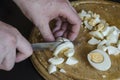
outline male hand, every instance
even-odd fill
[[[54,41],[55,39],[55,37],[59,37],[60,36],[65,37],[73,41],[77,36],[79,32],[81,21],[78,16],[77,13],[70,4],[68,0],[14,0],[14,1],[20,8],[24,14],[25,15],[38,27],[43,37],[46,41]],[[56,26],[53,30],[52,32],[49,26],[49,22],[53,19],[57,19]],[[72,27],[68,26],[68,23],[72,24]]]
[[[15,63],[15,62],[19,62],[25,59],[31,55],[32,54],[32,50],[31,46],[27,40],[18,32],[18,30],[9,25],[4,23],[0,21],[0,69],[7,70],[11,70],[13,67]],[[16,54],[16,48],[19,52],[19,53]]]

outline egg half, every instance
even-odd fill
[[[88,60],[91,65],[92,66],[96,69],[102,71],[107,71],[111,66],[111,61],[109,55],[105,52],[99,49],[96,49],[92,51],[87,55]]]

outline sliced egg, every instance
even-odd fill
[[[65,42],[57,46],[53,54],[54,56],[58,56],[58,55],[62,50],[69,49],[74,49],[74,47],[73,43],[69,41],[70,42],[66,41],[68,42]]]
[[[97,39],[93,37],[88,41],[88,44],[92,45],[96,45],[96,44],[100,43],[100,40]]]
[[[88,13],[84,10],[82,10],[81,13],[78,14],[81,19],[83,20],[83,19],[87,14]]]
[[[104,38],[101,32],[97,31],[93,31],[89,32],[89,34],[97,38],[102,39]]]
[[[109,56],[110,55],[116,55],[120,54],[120,50],[117,48],[113,46],[108,46],[107,48]]]
[[[103,71],[107,71],[111,66],[111,62],[110,58],[107,53],[101,50],[97,49],[92,51],[88,54],[88,56],[87,57],[89,62],[91,65],[92,66],[96,69],[99,70]]]
[[[119,32],[118,34],[117,30],[115,30],[110,33],[109,34],[106,38],[108,39],[106,40],[110,43],[108,44],[117,43],[119,36]]]
[[[69,65],[74,65],[78,63],[78,60],[77,59],[73,57],[69,57],[65,63]]]
[[[84,21],[85,27],[90,30],[92,30],[93,26],[89,25],[88,22],[89,21]]]
[[[65,73],[67,72],[63,69],[60,69],[60,72]]]
[[[57,71],[57,67],[55,65],[51,64],[48,68],[48,70],[49,74],[53,73]]]
[[[69,41],[71,40],[61,37],[59,37],[55,40],[58,41],[62,42]]]
[[[117,47],[120,51],[120,40],[119,39],[117,43]]]
[[[97,26],[97,31],[102,31],[105,27],[103,23],[99,23]]]
[[[99,49],[105,51],[107,50],[107,45],[106,47],[107,40],[103,39],[105,40],[103,40],[97,45],[97,49]]]
[[[50,63],[54,65],[58,65],[64,62],[64,58],[52,57],[54,58],[51,58],[47,61]]]
[[[62,37],[59,37],[55,40],[58,42],[64,42],[62,43],[66,42],[70,42],[70,40]],[[54,51],[57,45],[55,46],[51,46],[50,50],[53,51]]]
[[[109,33],[114,29],[111,27],[107,26],[103,29],[102,33],[104,37],[105,36],[109,35]]]
[[[72,57],[74,55],[75,51],[72,47],[71,49],[68,49],[68,50],[64,52],[64,55],[67,57]]]

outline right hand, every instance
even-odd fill
[[[18,31],[18,30],[9,25],[4,23],[0,21],[0,69],[4,70],[8,70],[7,71],[12,69],[15,63],[15,62],[19,62],[29,57],[32,53],[33,52],[30,44]],[[16,48],[19,52],[19,53],[16,54]]]

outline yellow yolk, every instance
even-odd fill
[[[104,28],[105,27],[104,24],[101,23],[97,25],[97,29],[98,27],[97,31],[102,31]]]
[[[89,54],[92,62],[99,63],[103,62],[104,59],[103,55],[102,55],[99,53],[91,53]]]

